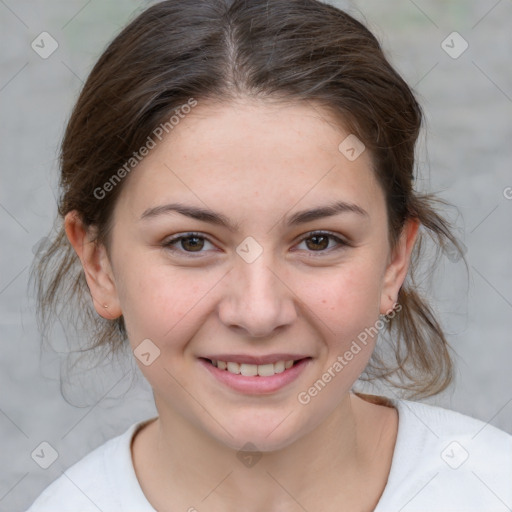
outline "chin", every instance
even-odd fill
[[[224,445],[234,450],[266,452],[278,451],[285,448],[306,433],[304,425],[301,427],[295,423],[296,414],[288,412],[274,411],[266,413],[260,412],[233,417],[224,416],[223,425],[229,433],[220,427],[214,433],[210,431],[211,435]]]

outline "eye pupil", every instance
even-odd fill
[[[305,242],[308,244],[308,248],[313,249],[315,249],[315,247],[311,247],[309,243],[307,242],[310,240],[315,240],[312,245],[320,245],[320,250],[321,249],[324,249],[328,247],[329,242],[329,238],[327,236],[321,235],[315,235],[311,237]],[[319,238],[323,242],[318,242]],[[319,247],[316,247],[316,249],[319,249]]]
[[[204,241],[202,238],[195,236],[190,236],[192,237],[188,237],[181,239],[182,247],[186,250],[190,249],[195,252],[196,251],[202,249],[203,245],[204,245]],[[190,246],[188,249],[186,246],[188,243]],[[189,243],[192,239],[193,241],[191,244]]]

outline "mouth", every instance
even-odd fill
[[[259,364],[243,363],[232,361],[227,361],[216,359],[201,358],[206,362],[217,368],[219,370],[228,372],[235,375],[241,375],[247,377],[270,377],[284,372],[305,359],[312,359],[308,357],[307,358],[279,360],[273,363]]]
[[[215,357],[202,357],[198,358],[201,365],[216,381],[240,393],[252,395],[265,395],[274,393],[286,388],[300,376],[312,362],[313,358],[300,356],[289,358],[290,354],[286,354],[286,358],[281,355],[268,356],[264,358],[256,358],[244,356]],[[239,361],[231,361],[232,357]],[[262,363],[256,365],[255,361]]]

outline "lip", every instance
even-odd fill
[[[307,358],[310,356],[300,354],[280,353],[275,354],[270,354],[262,356],[255,356],[239,354],[216,354],[204,356],[204,358],[216,361],[235,362],[241,364],[253,364],[260,365],[274,363],[281,361],[287,361],[291,360],[296,361]]]
[[[312,361],[311,356],[298,360],[292,367],[272,376],[265,377],[259,376],[244,376],[240,374],[233,374],[226,370],[222,370],[212,365],[209,359],[202,358],[198,359],[199,363],[214,377],[222,383],[232,389],[245,394],[260,395],[273,393],[285,387],[298,378],[299,376]],[[232,362],[238,362],[231,359],[227,359]],[[244,362],[249,359],[245,356]],[[277,359],[281,361],[286,359]],[[258,363],[262,365],[267,363]],[[258,364],[256,363],[247,363],[250,364]]]

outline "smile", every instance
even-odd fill
[[[291,384],[313,361],[311,357],[297,359],[284,359],[262,364],[255,364],[231,361],[225,361],[220,359],[198,358],[201,364],[216,381],[238,392],[255,395],[268,394],[273,393]]]
[[[261,376],[266,377],[281,373],[293,366],[294,360],[280,361],[273,363],[259,365],[253,364],[240,364],[236,362],[227,362],[218,360],[218,361],[213,360],[210,362],[220,370],[225,370],[233,374],[240,374],[244,376]]]

